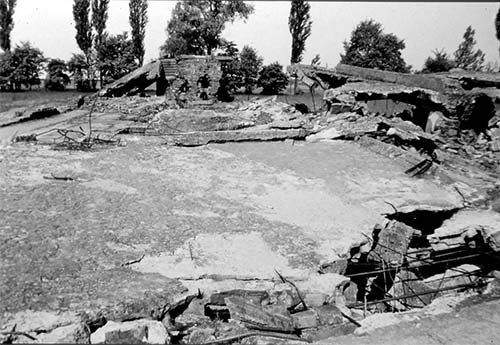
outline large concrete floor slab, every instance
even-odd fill
[[[126,145],[92,152],[56,151],[46,146],[19,144],[0,148],[0,276],[1,312],[10,313],[24,310],[99,309],[104,305],[142,296],[153,290],[158,294],[177,293],[183,289],[176,278],[196,284],[196,280],[213,274],[236,279],[275,279],[275,268],[287,275],[299,278],[315,271],[320,261],[344,253],[352,243],[371,231],[374,224],[382,220],[381,213],[393,211],[386,202],[401,206],[457,208],[461,206],[461,197],[452,189],[429,180],[407,177],[396,163],[364,149],[352,142],[302,143],[291,144],[287,142],[224,144],[193,148],[168,147],[158,138],[125,136]],[[74,181],[46,179],[52,175],[73,177]],[[141,258],[140,262],[123,267],[123,264]]]

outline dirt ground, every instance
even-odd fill
[[[87,312],[91,315],[104,314],[118,320],[161,313],[164,307],[187,292],[218,290],[225,284],[229,287],[268,286],[276,280],[276,270],[297,282],[304,282],[317,273],[320,263],[338,258],[354,243],[360,242],[394,208],[457,209],[463,207],[463,197],[452,184],[431,177],[413,178],[403,172],[408,168],[399,161],[376,154],[354,141],[307,142],[301,141],[229,143],[186,148],[167,146],[161,137],[120,135],[121,145],[96,148],[90,151],[55,150],[49,146],[26,143],[11,143],[7,140],[18,130],[29,130],[70,120],[85,120],[83,111],[16,125],[0,130],[0,178],[0,297],[0,324],[11,324],[22,315],[46,312]],[[498,311],[498,301],[489,301],[481,311],[474,306],[464,309],[456,315],[440,316],[376,334],[383,343],[402,343],[412,335],[421,343],[437,344],[474,343],[475,339],[458,336],[467,330],[463,325],[474,319],[470,327],[493,329],[498,323],[495,317],[484,321],[485,313]],[[373,343],[373,337],[350,337],[334,339],[336,344]],[[484,332],[478,343],[486,343],[493,332]],[[440,335],[443,327],[447,327],[447,336]],[[423,334],[413,330],[424,329]]]

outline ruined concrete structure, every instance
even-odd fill
[[[225,56],[207,56],[181,55],[175,58],[162,58],[145,65],[100,90],[99,95],[105,97],[118,97],[126,95],[133,95],[141,92],[151,85],[156,82],[156,94],[160,96],[166,93],[168,101],[174,101],[173,90],[177,90],[180,85],[183,81],[182,78],[186,79],[190,87],[186,95],[188,100],[194,100],[199,98],[198,95],[199,90],[197,86],[198,78],[206,73],[210,80],[211,88],[211,92],[215,91],[219,85],[219,81],[222,76],[223,68],[224,64],[230,62],[233,58]]]

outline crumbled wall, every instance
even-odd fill
[[[209,93],[213,93],[217,90],[222,74],[222,63],[214,57],[194,56],[190,56],[188,57],[181,57],[177,62],[177,70],[179,75],[184,77],[188,81],[190,88],[186,95],[188,102],[200,100],[199,95],[199,90],[197,83],[199,77],[206,73],[207,73],[210,79],[210,88]],[[170,89],[167,89],[166,97],[168,101],[175,101],[175,93],[183,82],[182,78],[176,78],[170,81]],[[210,94],[208,99],[212,98]]]

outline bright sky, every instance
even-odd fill
[[[500,63],[499,54],[500,43],[496,38],[494,24],[495,17],[500,5],[496,3],[456,3],[334,2],[317,2],[311,1],[312,33],[307,42],[303,63],[309,63],[316,54],[320,54],[322,65],[335,66],[340,60],[339,54],[343,52],[343,41],[349,39],[352,30],[360,21],[371,18],[383,24],[385,33],[393,33],[406,41],[406,48],[403,52],[404,59],[416,69],[421,69],[424,62],[435,48],[445,48],[450,55],[456,50],[468,25],[472,25],[476,32],[477,47],[486,52],[486,61]],[[69,59],[72,53],[79,51],[74,38],[75,32],[72,14],[72,0],[18,0],[14,19],[15,24],[12,36],[13,44],[28,40],[43,51],[46,56]],[[234,41],[240,49],[246,44],[253,46],[264,58],[265,63],[277,61],[285,66],[289,64],[291,39],[288,29],[288,17],[290,9],[290,1],[250,1],[255,7],[255,11],[246,22],[240,21],[228,25],[224,33],[225,38]],[[159,53],[159,48],[166,39],[165,28],[176,1],[158,0],[149,0],[149,21],[146,33],[146,61],[157,58]],[[128,0],[111,0],[109,11],[108,31],[113,34],[131,30],[128,21]]]

